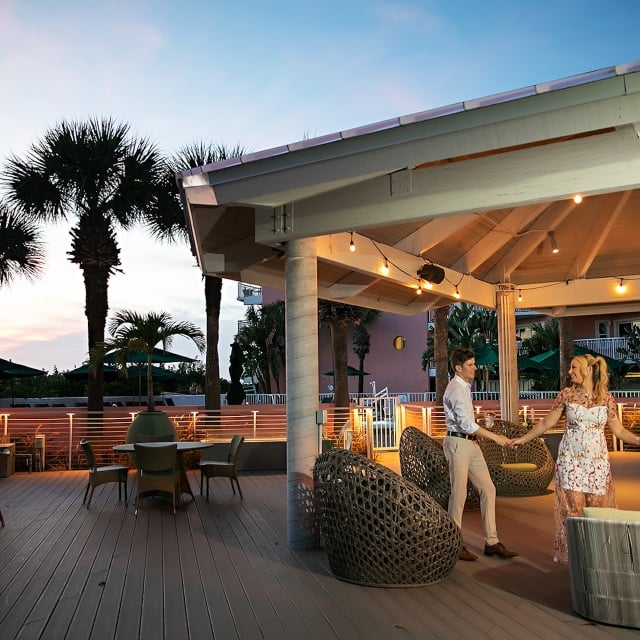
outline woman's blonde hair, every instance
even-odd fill
[[[608,392],[608,387],[609,377],[607,365],[605,359],[601,356],[593,356],[588,354],[574,356],[573,359],[578,363],[583,379],[587,376],[588,367],[592,367],[592,374],[593,390],[597,404],[604,404],[605,397]]]

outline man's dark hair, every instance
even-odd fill
[[[473,350],[468,348],[457,348],[452,351],[450,358],[450,364],[455,373],[455,368],[457,365],[461,366],[470,359],[475,358],[475,354]]]

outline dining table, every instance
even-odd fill
[[[169,444],[173,444],[177,445],[177,451],[180,461],[180,495],[189,494],[193,500],[194,496],[186,474],[186,470],[182,455],[187,452],[199,450],[211,447],[216,443],[211,442],[197,441],[167,441],[165,442],[151,442],[137,443],[149,447],[160,447]],[[113,450],[120,453],[134,453],[134,443],[125,443],[113,445]]]

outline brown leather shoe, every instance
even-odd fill
[[[459,559],[465,561],[472,561],[476,560],[478,556],[471,552],[466,549],[466,547],[463,547],[459,555]]]
[[[510,558],[518,556],[519,554],[515,552],[509,550],[501,543],[499,542],[493,545],[485,545],[484,551],[484,555],[489,556],[493,556],[495,555],[504,558]]]

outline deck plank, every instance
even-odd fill
[[[512,562],[481,556],[475,563],[458,563],[451,576],[437,584],[416,588],[371,588],[340,581],[332,575],[323,549],[292,550],[286,543],[286,478],[282,473],[246,474],[241,478],[244,500],[233,494],[228,483],[213,481],[209,503],[199,493],[174,516],[168,503],[148,498],[136,517],[133,504],[118,503],[116,484],[97,488],[89,511],[82,504],[87,472],[63,471],[13,475],[0,481],[0,498],[7,526],[0,531],[0,633],[2,640],[58,640],[84,638],[92,640],[153,640],[178,638],[232,640],[274,639],[309,640],[421,640],[425,638],[470,640],[520,638],[552,639],[627,640],[640,637],[638,630],[592,623],[575,615],[571,609],[567,567],[551,562],[553,496],[498,499],[498,526],[502,540],[522,554]],[[613,455],[614,473],[621,508],[640,509],[640,497],[634,489],[640,476],[637,452]],[[483,548],[479,513],[465,513],[463,527],[466,543],[477,553]],[[198,485],[197,473],[189,472],[192,488]]]

